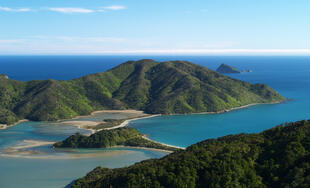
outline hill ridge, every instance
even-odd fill
[[[286,99],[267,85],[258,84],[254,85],[249,83],[228,77],[206,68],[186,61],[169,61],[160,63],[149,59],[137,61],[128,61],[113,68],[105,72],[87,75],[76,79],[63,81],[49,80],[37,80],[25,82],[8,79],[0,79],[0,124],[12,124],[21,119],[27,119],[37,121],[52,121],[62,119],[68,119],[80,115],[87,115],[96,110],[109,109],[134,109],[141,110],[151,114],[164,114],[210,112],[218,112],[223,110],[250,104],[255,103],[268,103],[279,102]]]

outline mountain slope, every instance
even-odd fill
[[[128,167],[118,169],[96,168],[85,177],[77,180],[73,185],[73,188],[95,188],[99,187],[103,188],[150,187],[167,187],[171,188],[188,187],[310,187],[310,121],[301,121],[276,127],[258,134],[249,134],[231,135],[216,139],[207,140],[191,146],[184,151],[179,151],[169,155],[161,159],[152,159],[144,161]]]
[[[286,99],[265,84],[258,84],[254,85],[225,76],[204,67],[187,62],[179,61],[159,63],[152,60],[142,60],[140,61],[129,61],[114,68],[106,72],[94,74],[68,81],[62,81],[50,80],[23,82],[11,80],[4,76],[0,76],[0,124],[11,124],[20,119],[26,118],[30,120],[39,121],[49,121],[70,118],[80,115],[86,115],[96,110],[109,109],[134,109],[143,110],[149,113],[160,113],[164,114],[179,113],[210,112],[216,112],[253,103],[262,103],[279,102]]]

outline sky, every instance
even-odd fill
[[[0,55],[21,54],[174,54],[205,54],[209,55],[226,54],[279,54],[310,55],[310,0],[304,0],[163,0],[25,0],[0,0]]]

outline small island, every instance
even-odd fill
[[[248,69],[240,71],[238,68],[225,64],[221,64],[217,69],[216,71],[223,74],[234,74],[247,73],[254,72],[250,69]]]
[[[121,127],[121,128],[106,130],[102,130],[89,136],[82,135],[78,133],[69,137],[63,141],[55,143],[53,146],[56,148],[103,148],[120,147],[124,146],[129,147],[140,147],[147,148],[164,150],[169,151],[177,151],[181,148],[159,143],[151,140],[147,138],[141,133],[137,129],[129,127]]]
[[[241,71],[235,67],[229,65],[222,63],[224,64],[222,64],[218,67],[216,71],[223,74],[228,74],[237,73],[241,73]]]

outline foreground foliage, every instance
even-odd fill
[[[137,188],[142,187],[167,187],[171,188],[194,187],[285,187],[310,187],[310,121],[301,121],[279,126],[263,132],[259,134],[249,134],[231,135],[216,139],[207,140],[191,146],[184,151],[179,151],[171,154],[161,159],[155,159],[147,160],[125,168],[115,169],[110,169],[98,167],[88,174],[86,177],[79,179],[74,183],[73,188],[88,188],[107,187],[120,188],[133,187]]]
[[[284,97],[281,96],[275,91],[266,85],[262,84],[257,84],[253,85],[249,83],[227,77],[204,67],[183,61],[179,61],[159,63],[152,60],[143,60],[139,61],[130,61],[120,65],[106,72],[89,75],[78,79],[63,81],[49,80],[24,82],[12,80],[3,75],[0,75],[0,124],[11,124],[21,119],[25,118],[34,121],[51,121],[72,118],[78,115],[87,115],[96,110],[109,109],[133,109],[142,110],[148,113],[155,114],[187,113],[202,112],[217,112],[236,107],[253,103],[266,103],[283,101]]]
[[[157,143],[148,140],[142,137],[143,135],[137,129],[129,127],[123,127],[117,129],[107,130],[103,130],[93,134],[90,136],[85,136],[78,133],[69,137],[65,140],[54,144],[54,147],[59,148],[106,148],[116,146],[124,146],[143,147],[161,149],[174,151],[178,150],[176,148],[170,147]]]

